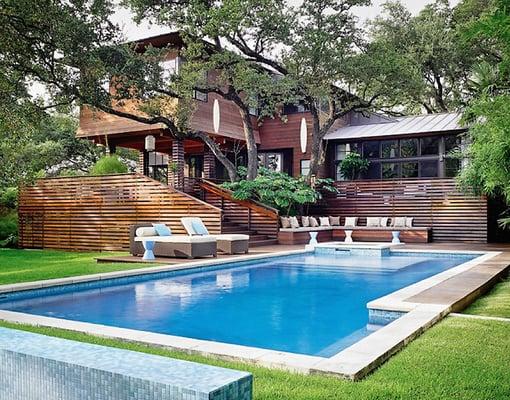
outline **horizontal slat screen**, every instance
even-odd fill
[[[237,203],[213,193],[205,192],[205,201],[222,209],[224,216],[230,221],[241,226],[248,227],[259,234],[263,234],[272,237],[276,237],[278,233],[278,215],[271,216],[246,207],[241,204]]]
[[[72,250],[125,250],[129,248],[129,227],[133,224],[143,222],[162,222],[167,224],[175,234],[186,234],[179,220],[184,216],[200,216],[211,233],[221,233],[221,210],[213,206],[164,185],[140,174],[120,174],[95,177],[79,177],[44,179],[40,180],[33,186],[23,188],[20,193],[19,206],[20,246],[26,248],[50,248]]]
[[[336,182],[339,193],[335,195],[328,195],[322,200],[321,205],[313,209],[313,213],[321,215],[357,216],[361,218],[361,224],[365,223],[366,217],[372,216],[391,217],[401,216],[414,217],[414,226],[433,228],[432,237],[433,241],[452,241],[486,243],[487,239],[487,202],[485,198],[473,196],[459,192],[454,179],[407,179],[405,180],[370,181],[356,181]]]

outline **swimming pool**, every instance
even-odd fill
[[[381,327],[371,323],[366,306],[368,302],[475,258],[474,254],[455,254],[411,253],[395,251],[382,257],[342,254],[306,253],[239,263],[230,263],[201,269],[139,276],[7,294],[0,301],[0,309],[45,316],[213,341],[323,357],[330,357]]]

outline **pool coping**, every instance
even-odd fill
[[[139,343],[229,360],[245,362],[271,368],[277,368],[305,374],[325,374],[355,380],[361,379],[416,337],[446,316],[452,309],[452,304],[425,304],[406,300],[451,278],[467,271],[501,254],[493,251],[435,250],[422,250],[400,249],[398,245],[391,248],[396,251],[411,253],[455,253],[479,255],[479,257],[372,301],[366,305],[370,309],[405,312],[403,316],[334,355],[328,358],[225,343],[109,326],[35,315],[4,310],[0,310],[0,320],[15,323],[58,328],[107,338]],[[201,260],[183,265],[169,265],[91,275],[0,286],[0,294],[21,291],[100,280],[198,268],[261,259],[273,258],[310,252],[306,250],[295,250],[272,253],[242,256],[233,260]]]

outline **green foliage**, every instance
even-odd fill
[[[15,247],[17,243],[18,230],[17,213],[14,211],[7,211],[3,210],[5,211],[0,211],[0,247]]]
[[[224,183],[223,187],[233,191],[233,197],[239,200],[255,200],[276,209],[283,215],[292,215],[298,213],[301,207],[308,204],[312,204],[322,198],[321,191],[337,192],[333,185],[333,181],[329,179],[317,179],[315,183],[315,187],[311,187],[306,181],[304,177],[294,178],[285,173],[272,171],[264,168],[261,168],[257,177],[253,180],[243,180],[232,183]],[[242,170],[239,175],[242,176]]]
[[[104,156],[97,161],[91,168],[90,175],[103,175],[124,173],[128,173],[128,168],[125,163],[120,160],[118,156],[114,155],[109,156]]]
[[[17,208],[18,196],[18,189],[15,187],[9,187],[0,192],[0,208],[14,210]]]
[[[473,37],[467,40],[463,32],[479,15],[488,10],[492,0],[464,0],[452,8],[446,0],[437,0],[427,5],[414,17],[400,1],[390,1],[384,4],[384,14],[371,21],[372,46],[377,46],[385,49],[390,59],[398,61],[406,79],[388,80],[387,85],[398,84],[402,89],[392,101],[410,113],[418,113],[424,110],[429,113],[453,111],[465,105],[466,99],[465,94],[468,89],[471,68],[484,56],[490,54],[490,46],[483,45],[480,41]]]
[[[104,148],[99,147],[87,140],[76,138],[77,122],[75,118],[62,115],[52,115],[42,114],[30,121],[26,120],[24,124],[11,124],[7,122],[3,126],[1,118],[2,113],[0,110],[0,127],[5,128],[0,130],[0,188],[32,183],[35,179],[46,176],[73,175],[86,174],[90,168],[104,153]],[[23,112],[21,109],[16,112]]]
[[[465,121],[470,123],[469,132],[470,145],[466,153],[469,163],[463,170],[458,178],[460,186],[466,191],[470,191],[491,196],[502,196],[510,207],[510,95],[508,91],[510,84],[510,29],[510,9],[506,0],[496,0],[494,9],[490,9],[479,20],[472,22],[465,31],[465,36],[469,38],[475,38],[485,44],[497,57],[498,62],[485,61],[477,65],[471,78],[471,88],[474,96],[464,114]],[[504,216],[499,222],[500,226],[510,228],[510,218]]]
[[[352,180],[359,179],[361,175],[367,171],[370,165],[370,161],[361,157],[358,153],[349,153],[342,161],[340,165],[340,170],[342,175],[345,179]]]

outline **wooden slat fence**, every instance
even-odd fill
[[[164,222],[177,234],[186,234],[180,222],[182,216],[201,216],[211,233],[221,233],[221,210],[184,193],[179,192],[141,174],[119,174],[106,176],[57,178],[39,180],[35,185],[23,188],[20,193],[19,204],[19,212],[20,246],[27,248],[48,248],[72,250],[124,250],[129,248],[129,225],[142,222]]]
[[[230,221],[261,234],[276,238],[278,233],[279,225],[278,211],[270,207],[254,201],[243,201],[232,198],[232,192],[217,185],[211,182],[203,180],[198,183],[203,191],[204,200],[208,203],[214,205],[222,210],[225,217]]]
[[[433,241],[472,242],[483,243],[487,242],[487,199],[461,193],[456,187],[455,179],[404,179],[406,180],[368,181],[356,181],[336,182],[336,186],[339,190],[339,194],[328,196],[321,202],[320,206],[314,208],[313,213],[320,215],[360,216],[362,225],[368,216],[386,216],[390,217],[403,216],[414,217],[414,226],[433,227]]]

